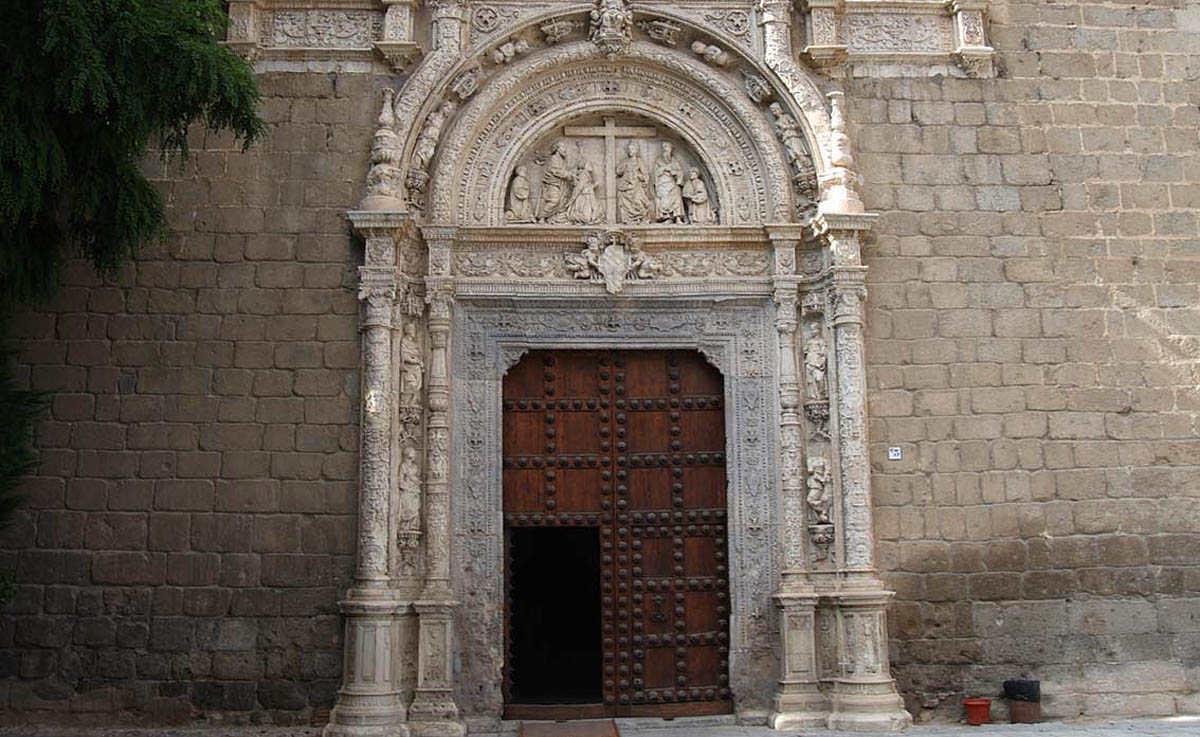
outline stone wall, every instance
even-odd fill
[[[244,154],[227,137],[196,134],[197,153],[183,167],[154,163],[154,176],[168,199],[171,234],[114,279],[101,281],[85,263],[71,266],[55,300],[12,321],[20,362],[32,388],[51,393],[50,409],[37,431],[42,467],[26,488],[28,507],[0,540],[0,569],[16,578],[16,597],[0,620],[0,707],[37,713],[30,718],[91,720],[123,710],[160,722],[219,712],[261,712],[272,721],[308,720],[311,707],[330,705],[341,679],[342,629],[336,603],[353,575],[357,464],[358,328],[355,267],[363,258],[342,214],[359,196],[383,81],[366,74],[262,74],[263,114],[271,125],[269,138]]]
[[[1009,3],[992,9],[990,35],[998,51],[999,79],[853,79],[845,83],[867,207],[883,214],[869,244],[871,425],[880,566],[899,595],[891,616],[895,671],[910,708],[920,718],[957,718],[961,695],[994,695],[1005,677],[1041,678],[1052,716],[1200,711],[1200,439],[1198,281],[1200,12],[1183,5]],[[154,173],[169,198],[172,235],[112,280],[100,281],[82,264],[69,269],[57,298],[12,322],[24,377],[54,397],[38,435],[43,467],[27,487],[29,507],[0,539],[0,569],[16,577],[16,598],[0,618],[0,709],[93,721],[125,711],[155,722],[227,713],[293,723],[330,704],[340,679],[341,629],[335,602],[352,575],[356,469],[358,344],[353,269],[363,259],[341,214],[359,200],[384,75],[308,73],[261,75],[270,138],[243,155],[224,137],[208,136],[184,170],[159,166]],[[887,461],[887,446],[901,446],[903,460]]]
[[[871,269],[868,358],[874,491],[881,569],[899,596],[890,621],[895,672],[914,716],[958,716],[961,696],[994,696],[1006,678],[1041,678],[1049,715],[1160,714],[1200,710],[1200,357],[1200,243],[1196,236],[1200,195],[1200,11],[1194,3],[1004,3],[993,7],[990,34],[998,53],[998,79],[857,79],[847,88],[868,209],[883,213],[866,257]],[[887,446],[902,447],[903,460],[887,461]]]

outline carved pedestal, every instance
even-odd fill
[[[833,710],[827,721],[829,728],[859,731],[900,730],[912,725],[911,717],[905,709],[890,674],[886,632],[886,608],[893,592],[883,590],[880,580],[870,577],[862,580],[862,590],[843,590],[831,597],[836,604],[838,627],[838,675],[834,682],[831,696]]]
[[[780,730],[825,726],[829,711],[829,700],[820,690],[816,655],[815,622],[818,597],[814,591],[803,593],[788,593],[775,596],[781,615],[781,630],[783,650],[782,673],[769,722],[772,728]]]
[[[466,734],[466,728],[460,720],[453,693],[452,666],[452,611],[457,602],[450,601],[422,602],[413,604],[419,616],[417,683],[414,699],[409,712],[410,728],[414,737],[459,737]]]
[[[344,654],[343,685],[339,691],[337,703],[323,732],[324,737],[407,737],[410,733],[405,725],[405,710],[400,698],[398,676],[393,667],[394,647],[399,638],[398,625],[394,615],[401,603],[394,600],[389,592],[376,589],[351,590],[349,598],[340,604],[346,618]]]

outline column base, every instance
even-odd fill
[[[331,712],[330,721],[322,730],[322,737],[410,737],[410,731],[406,725],[396,719],[403,720],[402,711],[398,696],[394,700],[394,705],[388,703],[382,707],[387,713],[380,713],[380,706],[376,701],[379,697],[375,695],[365,697],[366,703],[354,703],[364,697],[357,699],[353,696],[339,692],[339,702]]]
[[[827,726],[831,729],[851,731],[900,731],[912,725],[912,717],[903,707],[903,702],[896,690],[895,681],[890,680],[870,682],[836,680],[832,697],[833,712],[827,717]]]
[[[396,655],[396,610],[403,605],[394,598],[394,592],[381,588],[376,581],[366,581],[348,592],[347,598],[339,603],[345,619],[344,681],[322,737],[409,737],[409,731],[404,725],[406,714],[391,667]]]
[[[459,718],[459,713],[451,692],[443,689],[418,689],[409,711],[409,727],[412,737],[464,737],[467,733],[466,726]]]
[[[773,704],[773,708],[768,718],[768,725],[775,730],[824,727],[829,716],[829,704],[827,698],[819,692],[816,684],[812,682],[800,682],[796,683],[780,682],[778,691]]]

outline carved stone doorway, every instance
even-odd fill
[[[679,716],[729,713],[732,709],[729,681],[729,601],[723,377],[695,351],[574,351],[531,352],[507,373],[503,383],[503,474],[506,550],[506,716],[513,718],[557,718],[611,716]]]

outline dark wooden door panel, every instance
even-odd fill
[[[596,705],[507,704],[506,715],[527,718],[561,718],[566,710],[617,716],[677,716],[731,712],[728,684],[728,601],[723,379],[699,354],[687,351],[546,351],[530,353],[511,369],[504,381],[504,513],[507,528],[589,527],[598,530],[600,549],[600,643],[603,673]],[[511,695],[512,661],[510,657],[505,692]],[[553,580],[543,584],[553,592]]]

